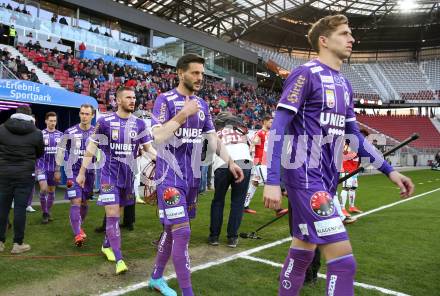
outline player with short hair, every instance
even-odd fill
[[[347,232],[335,209],[332,199],[336,192],[341,162],[344,133],[351,141],[351,145],[359,144],[357,151],[360,157],[368,157],[375,166],[400,188],[401,197],[409,197],[413,192],[414,186],[411,180],[394,170],[362,135],[356,122],[353,101],[353,92],[349,82],[339,73],[344,59],[350,56],[354,41],[346,17],[342,15],[326,16],[313,24],[308,34],[309,41],[318,54],[317,58],[293,70],[285,82],[270,134],[268,153],[268,180],[263,193],[265,206],[269,208],[278,208],[281,202],[280,178],[281,162],[283,163],[283,178],[293,210],[293,237],[291,246],[279,278],[279,295],[298,295],[303,283],[306,270],[313,258],[315,249],[318,245],[327,261],[327,295],[354,295],[353,285],[356,266]]]
[[[204,75],[204,58],[194,54],[186,54],[179,59],[176,66],[180,84],[174,89],[159,96],[156,100],[153,110],[152,133],[159,152],[156,163],[157,195],[160,221],[164,226],[164,231],[159,242],[155,265],[148,286],[159,291],[164,295],[169,296],[177,295],[173,289],[169,288],[162,276],[168,259],[172,257],[179,285],[184,296],[194,296],[191,283],[188,247],[191,232],[189,221],[196,216],[196,204],[201,172],[201,158],[204,140],[204,135],[208,140],[208,147],[214,149],[227,164],[237,183],[244,179],[242,171],[229,156],[223,144],[217,137],[211,117],[208,104],[193,93],[201,89]]]
[[[56,179],[61,177],[60,168],[64,159],[64,168],[67,178],[67,187],[65,195],[65,199],[70,200],[71,205],[69,214],[71,227],[74,235],[74,242],[76,246],[81,247],[87,237],[82,227],[88,211],[88,207],[87,200],[93,193],[95,174],[93,169],[87,170],[85,184],[83,189],[75,181],[78,175],[88,142],[89,137],[94,133],[95,127],[90,124],[94,116],[94,109],[92,105],[84,104],[80,106],[79,118],[81,122],[66,130],[57,151],[57,164],[55,174]]]
[[[42,223],[45,224],[53,220],[51,216],[51,209],[53,205],[55,197],[55,191],[57,183],[59,183],[60,179],[55,178],[54,173],[55,175],[57,145],[61,140],[63,133],[57,130],[56,131],[57,119],[57,114],[54,112],[48,112],[45,116],[45,121],[47,128],[42,131],[45,146],[44,151],[44,155],[38,159],[36,172],[37,174],[37,179],[40,184],[44,182],[44,186],[40,186],[40,202],[42,210]]]
[[[119,225],[120,207],[134,204],[134,175],[136,171],[136,158],[140,144],[154,159],[156,153],[151,144],[152,140],[143,120],[132,115],[136,100],[134,89],[127,87],[122,87],[117,90],[116,97],[118,107],[117,112],[98,118],[94,133],[91,137],[79,172],[76,181],[80,187],[85,188],[86,178],[86,171],[91,168],[92,159],[99,144],[102,166],[100,180],[100,193],[97,204],[105,207],[106,217],[106,233],[103,245],[101,249],[109,261],[116,261],[116,274],[120,274],[129,270],[122,258],[120,229]]]

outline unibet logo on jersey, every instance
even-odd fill
[[[174,134],[177,138],[181,139],[183,143],[201,143],[202,141],[202,129],[180,127]]]

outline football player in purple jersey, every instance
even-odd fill
[[[84,104],[80,108],[79,116],[81,122],[66,130],[57,150],[57,164],[55,172],[55,178],[59,179],[61,175],[60,170],[60,165],[64,162],[64,168],[67,178],[67,189],[64,198],[70,200],[71,205],[70,209],[69,218],[74,237],[74,242],[76,246],[81,247],[87,237],[82,227],[81,227],[86,217],[88,210],[87,198],[93,194],[93,190],[95,178],[94,170],[87,170],[86,175],[85,188],[81,188],[75,181],[81,167],[82,160],[87,146],[89,137],[94,133],[95,127],[90,124],[94,116],[94,109],[92,105]]]
[[[143,120],[132,115],[136,99],[134,89],[127,87],[122,87],[117,90],[116,97],[118,107],[117,112],[101,117],[97,122],[94,134],[90,139],[80,170],[76,179],[78,185],[84,188],[86,181],[86,171],[93,168],[92,159],[98,147],[101,149],[99,165],[101,169],[100,184],[101,184],[100,193],[97,204],[105,207],[106,217],[106,236],[101,250],[109,261],[116,261],[116,274],[125,273],[128,269],[123,259],[121,249],[121,240],[119,224],[120,207],[134,204],[134,176],[136,172],[136,159],[139,147],[141,145],[153,160],[157,153],[151,145],[151,137]]]
[[[383,158],[381,154],[370,145],[359,131],[354,111],[353,92],[350,84],[340,72],[343,61],[350,56],[354,42],[346,17],[342,15],[333,15],[321,19],[312,26],[308,34],[309,41],[318,54],[318,58],[296,68],[287,78],[270,133],[268,156],[268,178],[263,194],[265,206],[274,209],[279,208],[281,200],[280,179],[281,163],[283,167],[283,178],[293,210],[293,237],[291,246],[279,278],[279,295],[298,295],[303,283],[306,270],[313,258],[315,247],[319,247],[327,262],[327,295],[350,296],[354,294],[353,286],[356,267],[351,245],[344,226],[336,210],[332,199],[336,192],[344,142],[344,136],[350,139],[350,144],[360,157],[366,158],[400,188],[401,197],[406,198],[414,192],[414,186],[411,180],[394,170]]]
[[[232,160],[222,142],[218,138],[214,128],[208,104],[201,98],[194,95],[202,86],[204,71],[204,58],[194,54],[186,54],[179,59],[176,66],[179,79],[178,87],[168,92],[162,94],[157,98],[153,109],[152,132],[154,140],[158,145],[158,153],[156,165],[157,194],[160,220],[164,227],[164,231],[159,242],[155,265],[149,283],[149,287],[157,290],[167,296],[177,295],[173,289],[169,288],[163,277],[163,272],[169,258],[171,257],[175,268],[178,282],[184,296],[194,295],[192,288],[190,273],[190,263],[188,251],[188,246],[191,232],[189,222],[196,214],[197,197],[201,174],[201,159],[204,137],[208,140],[210,151],[216,151],[225,162],[238,183],[244,179],[243,170]]]
[[[57,130],[56,131],[57,119],[57,114],[54,112],[48,112],[45,116],[45,121],[47,128],[42,131],[45,148],[44,154],[37,162],[37,179],[40,184],[44,182],[44,186],[40,186],[40,201],[43,214],[41,223],[46,224],[50,221],[52,221],[51,212],[55,197],[56,184],[59,183],[60,179],[56,179],[54,175],[55,174],[56,162],[55,158],[58,144],[61,140],[63,133]],[[47,191],[45,189],[47,183]]]

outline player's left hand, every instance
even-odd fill
[[[413,194],[415,186],[410,178],[403,175],[396,171],[392,171],[388,176],[390,180],[394,183],[400,188],[400,192],[401,198],[407,198]]]
[[[229,166],[229,169],[232,174],[234,177],[236,183],[239,183],[243,181],[244,179],[244,174],[242,170],[235,162],[231,162]]]

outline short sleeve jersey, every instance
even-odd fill
[[[134,176],[137,172],[137,164],[136,159],[140,145],[151,143],[152,139],[144,121],[132,115],[127,118],[120,118],[116,112],[99,119],[96,125],[94,134],[90,139],[97,143],[102,152],[99,161],[104,161],[104,165],[101,170],[101,184],[111,184],[120,188],[132,188],[134,180]]]
[[[156,180],[160,180],[162,184],[178,188],[197,187],[200,181],[200,169],[203,144],[203,139],[202,135],[205,133],[214,133],[215,131],[208,105],[204,100],[196,96],[191,96],[190,99],[197,100],[200,108],[199,112],[193,115],[186,120],[168,141],[158,148],[158,155],[156,165]],[[174,89],[158,96],[155,103],[153,110],[152,129],[165,123],[174,117],[183,108],[186,98]]]
[[[44,153],[42,157],[37,160],[37,169],[41,171],[48,172],[54,172],[56,165],[56,160],[57,146],[61,140],[63,133],[57,130],[51,132],[46,129],[42,130],[44,145]]]
[[[268,135],[268,131],[265,131],[262,129],[255,134],[255,137],[259,136],[260,141],[258,145],[255,145],[255,150],[254,163],[257,164],[262,163],[264,154],[265,154],[265,148],[266,140]]]
[[[80,124],[78,124],[66,130],[64,134],[64,138],[62,142],[66,142],[65,153],[65,165],[71,166],[71,168],[74,174],[77,175],[81,167],[83,158],[88,144],[89,137],[93,135],[95,130],[95,126],[90,126],[89,130],[84,130],[80,128]],[[87,172],[91,173],[94,171],[89,171]]]

